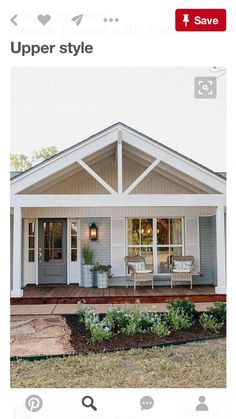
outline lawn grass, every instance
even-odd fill
[[[39,361],[18,361],[11,364],[11,386],[15,388],[30,387],[40,388],[45,387],[62,388],[60,387],[74,388],[99,387],[103,388],[126,387],[189,388],[194,387],[221,388],[226,386],[226,344],[225,339],[219,339],[164,348],[142,349],[136,349],[125,352],[76,356],[61,359],[57,358]]]

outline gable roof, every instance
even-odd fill
[[[123,130],[127,133],[131,133],[135,137],[145,141],[154,145],[160,150],[168,152],[186,162],[189,162],[193,167],[198,168],[209,174],[214,176],[215,179],[219,179],[221,182],[225,180],[225,174],[221,172],[215,172],[207,167],[182,154],[177,151],[154,139],[136,130],[121,122],[118,122],[81,141],[71,146],[49,158],[20,173],[15,172],[13,177],[11,179],[11,183],[14,184],[27,176],[29,176],[37,171],[37,170],[49,165],[57,160],[62,158],[78,150],[83,149],[87,146],[93,142],[98,142],[99,138],[113,132],[114,133],[119,130]],[[117,141],[117,138],[112,140],[113,141]],[[123,141],[126,142],[125,136]],[[31,183],[34,184],[34,179]]]

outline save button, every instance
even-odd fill
[[[175,27],[176,31],[226,31],[226,9],[177,9],[175,13]]]

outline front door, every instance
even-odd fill
[[[38,246],[39,251],[38,258],[38,284],[67,284],[67,219],[39,219],[38,230],[39,243]]]

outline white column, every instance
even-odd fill
[[[14,210],[14,220],[13,243],[13,288],[11,292],[11,297],[13,297],[18,298],[23,296],[23,291],[21,288],[21,269],[22,247],[22,226],[21,207],[15,205]]]
[[[216,293],[219,294],[225,294],[226,292],[226,268],[225,264],[226,260],[225,253],[225,236],[224,213],[224,207],[223,205],[216,207],[216,238],[217,260],[217,285],[215,289]]]

